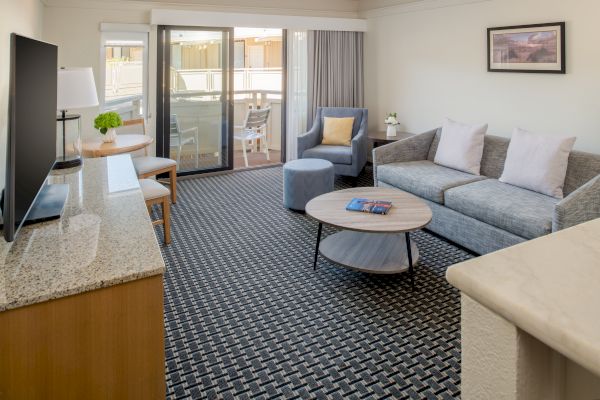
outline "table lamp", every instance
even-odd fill
[[[57,106],[57,110],[61,113],[57,117],[57,121],[62,123],[62,140],[59,146],[58,156],[54,168],[59,169],[70,168],[81,165],[81,124],[80,120],[81,116],[76,114],[67,114],[67,110],[79,109],[93,107],[99,105],[92,68],[63,68],[58,69]],[[75,133],[67,135],[67,122],[74,122],[78,125]]]

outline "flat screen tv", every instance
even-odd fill
[[[57,46],[12,33],[11,38],[10,81],[9,96],[9,118],[7,150],[6,176],[2,207],[4,236],[7,241],[13,241],[18,231],[25,221],[30,219],[35,204],[39,202],[48,186],[55,186],[46,184],[48,175],[54,164],[56,155],[57,70]]]

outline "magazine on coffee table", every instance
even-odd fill
[[[353,198],[346,207],[346,210],[350,211],[363,212],[375,214],[386,215],[389,211],[393,204],[390,201],[372,200],[361,198]]]

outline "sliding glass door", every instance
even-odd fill
[[[179,175],[233,169],[233,112],[232,108],[233,56],[233,30],[229,28],[200,28],[168,26],[160,26],[159,30],[157,104],[157,155],[177,160],[178,171]]]

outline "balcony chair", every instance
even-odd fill
[[[148,156],[147,148],[145,148],[143,156],[132,155],[133,164],[139,179],[144,179],[164,173],[168,173],[169,175],[171,198],[172,203],[176,204],[176,185],[177,177],[176,173],[177,163],[173,160],[168,158]],[[146,134],[145,121],[142,117],[139,119],[135,119],[123,121],[123,127],[119,129],[118,133],[139,133]]]
[[[170,148],[177,148],[177,167],[180,168],[181,156],[183,146],[189,144],[195,144],[196,148],[196,168],[199,168],[199,139],[198,135],[199,131],[197,126],[182,130],[180,126],[178,117],[174,114],[171,114],[170,119]]]
[[[309,158],[324,159],[333,163],[336,175],[348,176],[356,178],[359,176],[365,165],[367,160],[368,144],[367,134],[368,118],[368,110],[359,108],[348,108],[318,107],[313,125],[309,132],[299,136],[297,140],[298,144],[298,158]],[[354,117],[351,146],[343,146],[325,145],[321,144],[323,139],[323,126],[325,117],[339,118]]]
[[[246,145],[248,141],[255,141],[260,139],[260,144],[265,150],[267,160],[270,160],[268,144],[266,132],[266,128],[271,109],[270,107],[262,109],[249,109],[243,125],[234,127],[240,131],[234,135],[234,138],[241,141],[245,167],[248,167],[248,162]]]

